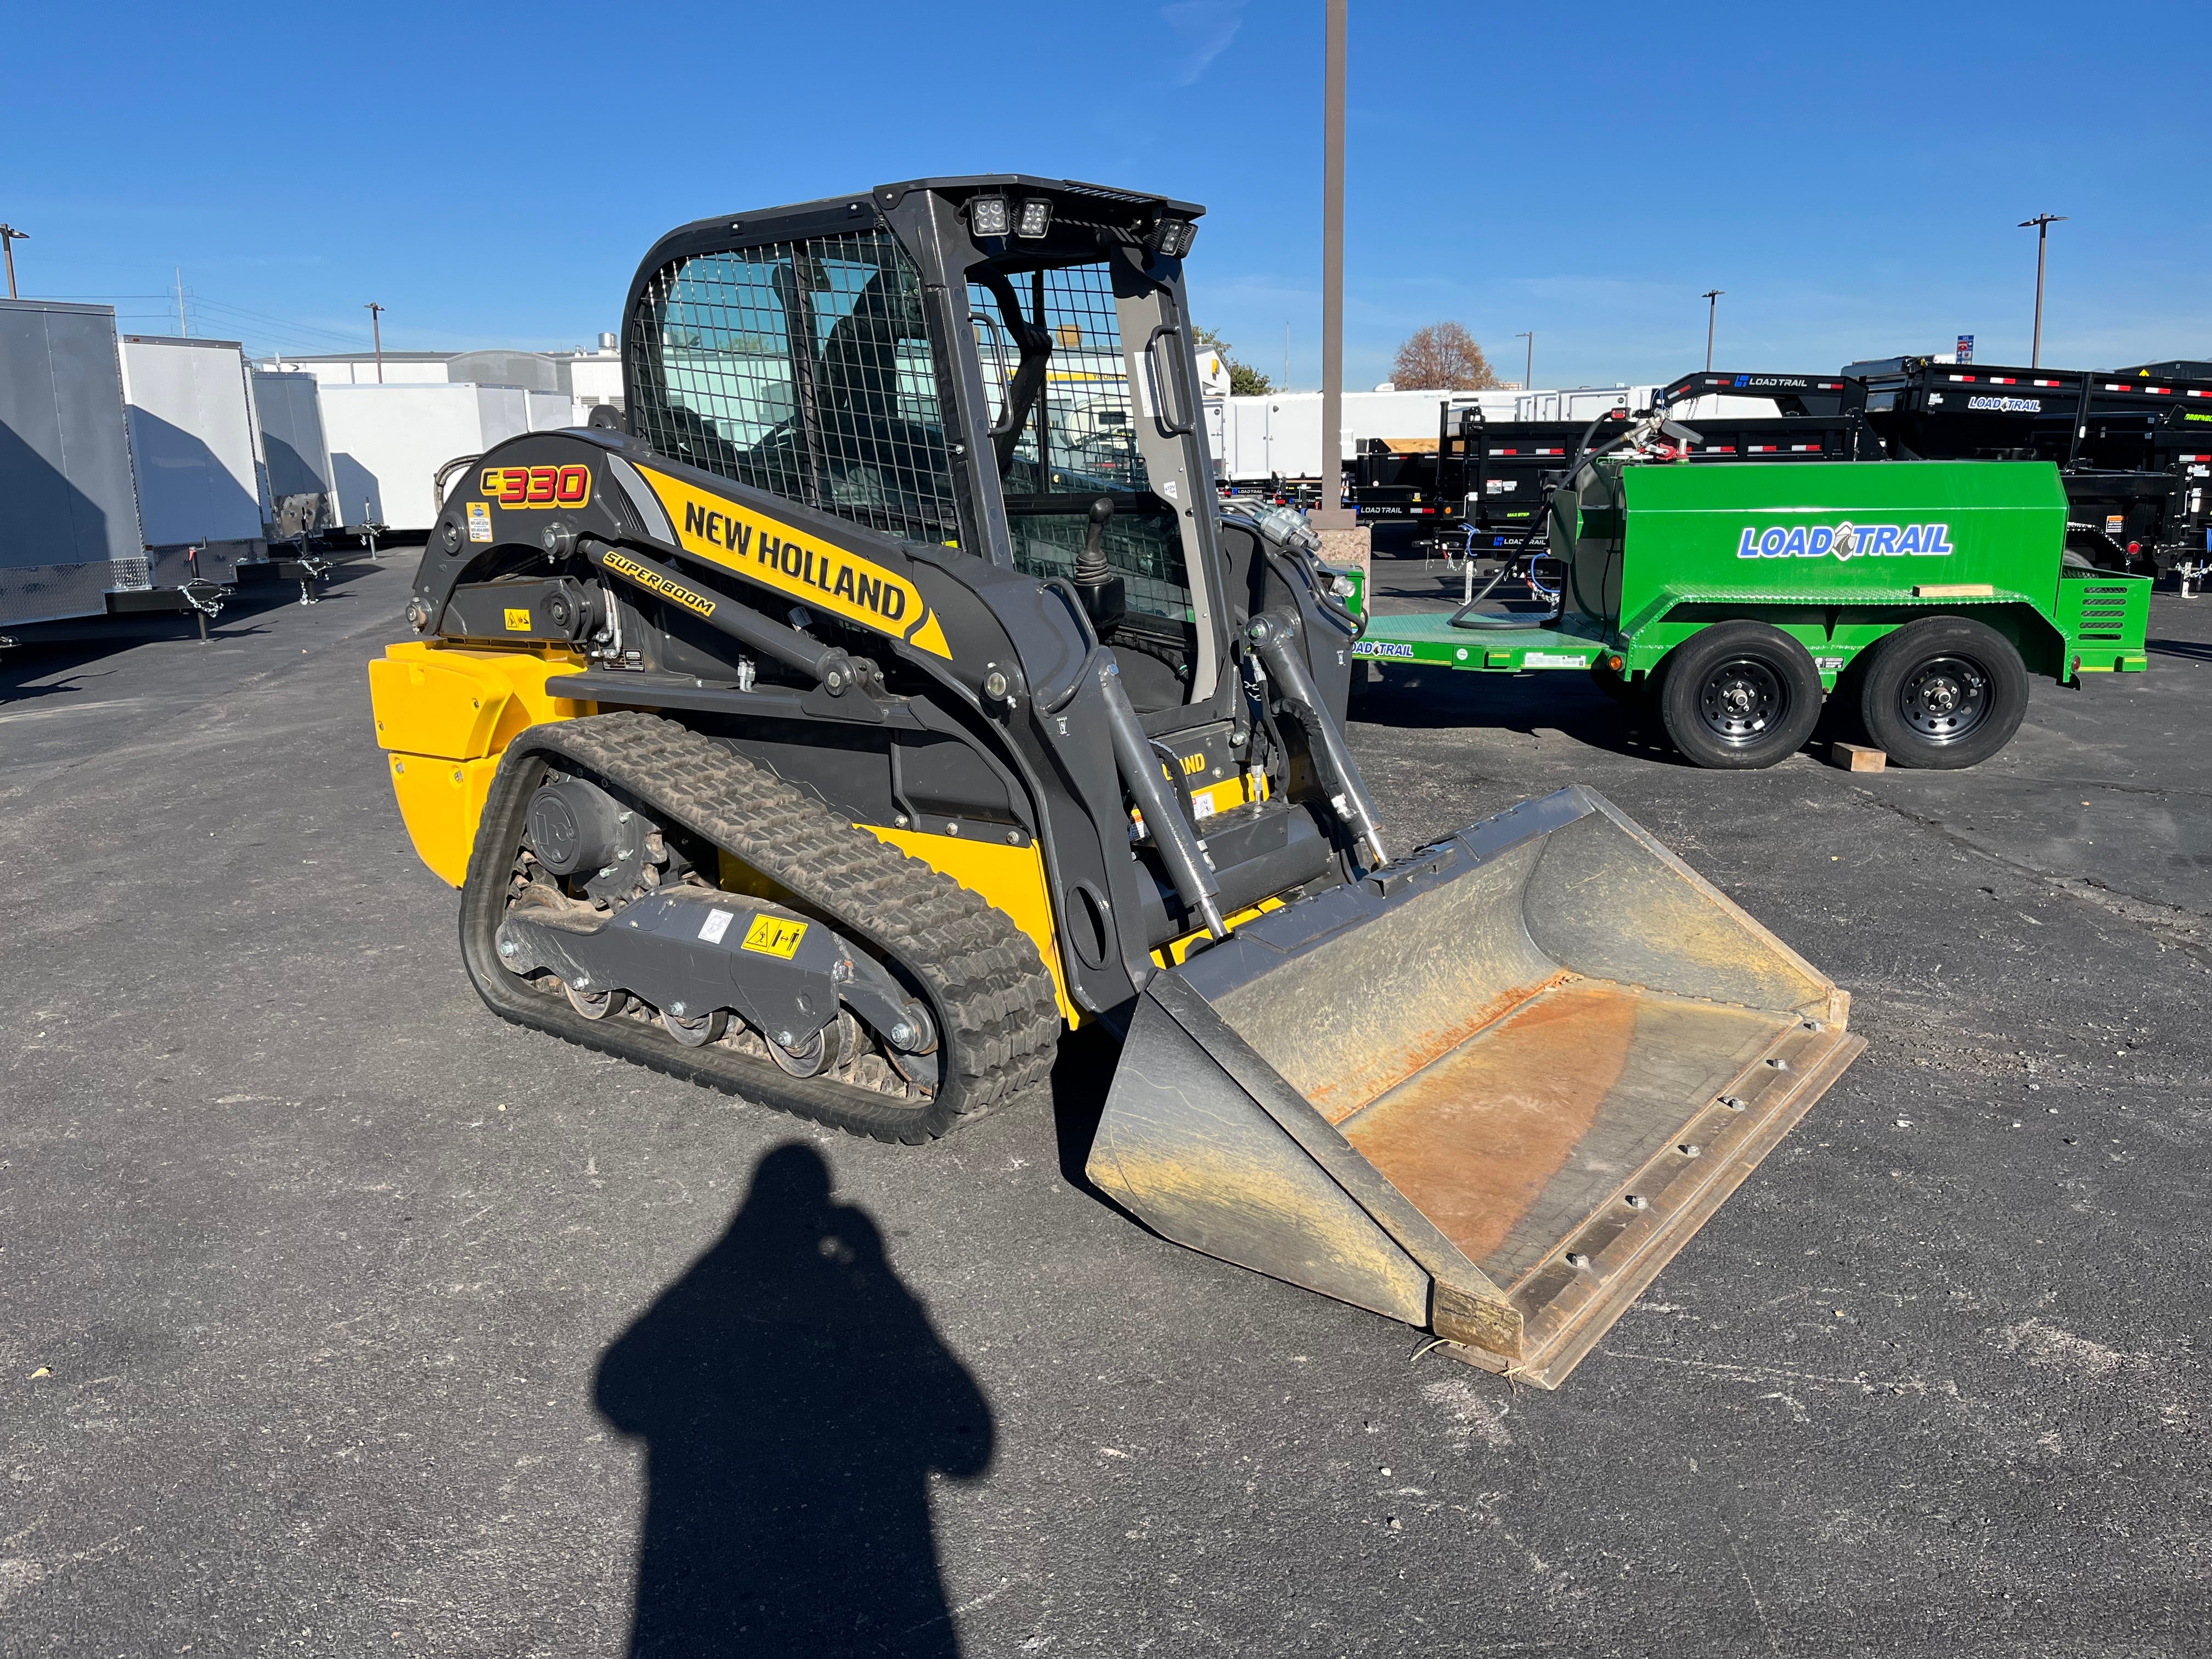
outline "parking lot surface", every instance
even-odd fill
[[[394,638],[413,559],[353,568],[323,605],[228,614],[208,646],[179,636],[0,661],[0,860],[10,894],[0,1170],[0,1654],[1212,1654],[2185,1655],[2212,1651],[2212,1395],[2206,1363],[2212,964],[2212,601],[2154,600],[2150,673],[2067,691],[2041,682],[2012,748],[1972,772],[1845,774],[1805,754],[1763,774],[1693,770],[1576,676],[1396,678],[1359,690],[1352,738],[1401,846],[1570,782],[1593,784],[1847,990],[1869,1049],[1556,1394],[1523,1389],[1430,1352],[1405,1328],[1160,1242],[1085,1190],[1079,1170],[1111,1051],[1071,1040],[1051,1105],[1009,1111],[922,1150],[854,1141],[505,1025],[480,1006],[457,961],[454,897],[411,852],[370,729],[363,664]],[[1403,557],[1377,566],[1382,607],[1441,600],[1442,572]]]

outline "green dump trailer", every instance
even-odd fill
[[[2067,501],[2055,465],[2033,462],[1844,462],[1822,465],[1680,464],[1668,439],[1681,431],[1654,418],[1578,465],[1551,495],[1548,553],[1561,572],[1557,613],[1536,618],[1462,611],[1369,617],[1353,654],[1384,668],[1440,667],[1492,673],[1583,670],[1623,702],[1654,702],[1677,750],[1702,767],[1768,767],[1805,744],[1831,692],[1851,700],[1870,741],[1901,766],[1957,769],[1984,760],[2009,741],[2025,710],[2030,672],[2075,686],[2087,673],[2142,672],[2150,580],[2066,562]]]

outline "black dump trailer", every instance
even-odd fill
[[[2024,368],[1903,357],[1849,365],[1844,373],[1865,386],[1867,416],[1894,459],[2039,459],[2058,465],[2069,503],[2068,550],[2077,561],[2153,575],[2172,572],[2192,588],[2205,573],[2208,557],[2208,482],[2212,482],[2212,363],[2175,362],[2108,371]]]
[[[1363,520],[1414,523],[1416,545],[1473,532],[1471,549],[1480,556],[1517,549],[1540,520],[1549,489],[1564,477],[1585,441],[1595,447],[1640,411],[1613,409],[1597,421],[1486,422],[1479,404],[1446,400],[1441,407],[1439,435],[1434,453],[1391,453],[1382,443],[1364,444],[1352,492]],[[1863,387],[1843,376],[1705,371],[1683,376],[1658,391],[1658,412],[1694,410],[1707,400],[1725,399],[1711,411],[1678,416],[1694,434],[1680,452],[1689,461],[1804,462],[1883,459],[1881,442],[1865,418]]]
[[[1540,512],[1548,474],[1563,473],[1589,422],[1490,422],[1476,401],[1440,399],[1438,436],[1432,449],[1396,450],[1385,440],[1362,440],[1351,477],[1351,501],[1364,524],[1411,524],[1416,547],[1431,547],[1473,528],[1478,552],[1517,545]],[[1608,410],[1608,420],[1626,421],[1628,410]]]

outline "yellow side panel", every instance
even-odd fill
[[[1036,945],[1052,980],[1064,1020],[1073,1028],[1085,1018],[1069,998],[1056,941],[1054,918],[1040,849],[1035,844],[1016,847],[972,839],[860,824],[884,842],[923,862],[1006,914]]]
[[[1163,969],[1182,965],[1193,947],[1210,937],[1207,930],[1201,927],[1153,949],[1152,955],[1154,963]],[[1224,926],[1232,931],[1244,922],[1284,907],[1284,900],[1270,897],[1224,917]]]
[[[475,650],[409,641],[387,646],[385,657],[368,665],[372,700],[379,744],[386,750],[466,761],[496,753],[529,725],[594,712],[595,705],[557,696],[559,677],[582,670],[584,659],[571,655]]]
[[[388,758],[395,793],[413,845],[424,863],[438,876],[457,888],[463,884],[477,824],[500,762],[495,755],[463,762],[422,755],[392,754]]]
[[[596,713],[596,704],[557,696],[561,676],[583,669],[583,659],[568,654],[473,650],[409,641],[387,646],[385,657],[368,665],[373,711],[379,744],[391,753],[390,766],[395,793],[414,846],[428,866],[457,888],[463,883],[476,830],[501,750],[531,725]]]

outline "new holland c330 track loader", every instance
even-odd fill
[[[1165,1237],[1433,1332],[1468,1361],[1554,1384],[1852,1058],[1844,994],[1594,793],[1565,789],[1395,859],[1341,728],[1355,623],[1296,515],[1224,516],[1210,482],[1182,269],[1200,209],[1158,196],[1000,174],[927,180],[683,227],[641,264],[623,313],[625,402],[584,428],[515,437],[466,468],[429,537],[409,611],[416,635],[371,666],[377,732],[416,848],[459,893],[463,961],[483,1000],[508,1020],[859,1133],[919,1144],[1045,1083],[1063,1029],[1102,1021],[1124,1045],[1088,1166],[1096,1184]]]

